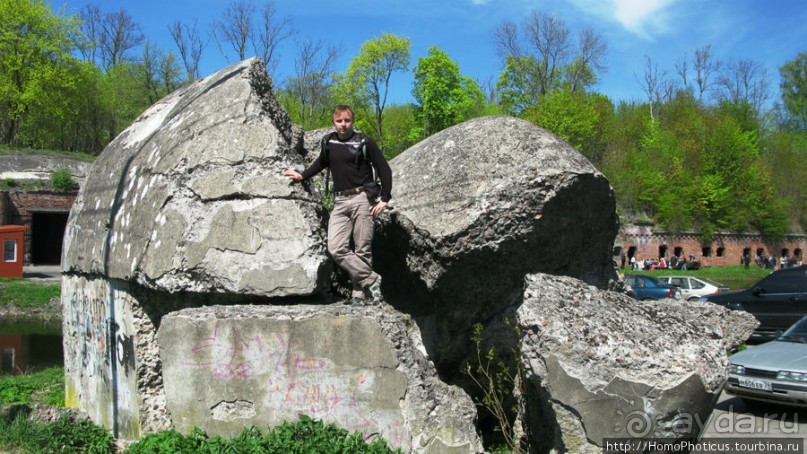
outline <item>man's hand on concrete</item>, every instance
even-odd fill
[[[287,169],[282,172],[283,175],[288,177],[292,179],[293,181],[297,182],[302,181],[303,177],[300,173],[292,169]]]

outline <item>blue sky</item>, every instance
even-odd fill
[[[574,37],[581,28],[590,27],[603,36],[608,46],[605,62],[608,68],[594,89],[616,101],[642,101],[644,97],[639,80],[644,72],[647,56],[663,71],[674,77],[674,63],[679,60],[691,60],[695,50],[710,44],[713,56],[723,61],[751,60],[764,66],[770,78],[772,95],[778,99],[779,67],[807,49],[807,3],[803,0],[411,0],[365,0],[339,1],[311,0],[274,0],[278,17],[290,17],[298,33],[285,42],[281,50],[278,80],[290,73],[298,44],[306,39],[338,45],[344,50],[335,70],[342,72],[359,51],[361,44],[386,32],[408,37],[412,44],[412,66],[433,44],[446,52],[459,66],[462,73],[479,81],[495,80],[503,67],[493,45],[492,33],[495,27],[508,19],[520,26],[532,11],[555,15],[563,19]],[[54,10],[64,6],[68,12],[74,12],[91,2],[105,11],[126,10],[140,26],[144,34],[164,49],[175,49],[166,27],[177,19],[189,24],[196,20],[201,31],[207,32],[212,21],[221,14],[228,2],[222,0],[50,0]],[[390,88],[390,102],[411,102],[412,74],[394,73]],[[201,60],[201,75],[206,76],[229,64],[215,45],[210,42]]]

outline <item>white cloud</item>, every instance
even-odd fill
[[[671,21],[670,13],[674,4],[682,2],[682,0],[568,0],[586,13],[608,21],[617,23],[630,32],[641,37],[651,39],[655,36],[669,31]]]

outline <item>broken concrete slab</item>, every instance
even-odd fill
[[[727,342],[749,337],[755,326],[752,316],[745,314],[748,322],[729,329],[730,321],[741,315],[714,305],[673,300],[637,301],[623,294],[600,290],[568,276],[527,275],[523,304],[511,308],[495,323],[488,326],[488,341],[497,341],[499,350],[517,346],[519,368],[523,373],[522,405],[524,433],[529,434],[530,445],[539,449],[575,452],[601,452],[604,439],[611,438],[693,439],[699,436],[728,375]]]

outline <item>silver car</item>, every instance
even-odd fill
[[[745,401],[753,403],[758,401],[798,406],[807,406],[807,317],[806,315],[773,341],[748,348],[731,356],[730,375],[725,387],[727,393],[741,397]]]
[[[683,299],[693,301],[707,295],[728,291],[729,287],[719,283],[712,281],[708,279],[690,276],[666,275],[657,277],[663,282],[680,287]]]

